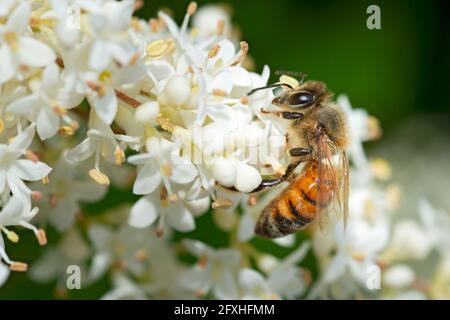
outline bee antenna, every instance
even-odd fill
[[[301,85],[303,83],[307,77],[307,74],[306,74],[302,72],[293,71],[277,70],[276,72],[275,70],[275,75],[286,75],[294,77],[298,79]]]
[[[274,84],[268,85],[252,89],[252,90],[247,93],[247,97],[248,96],[258,91],[267,89],[274,88],[278,87],[285,86],[291,89],[293,89],[294,88],[290,85],[286,83],[276,83]]]

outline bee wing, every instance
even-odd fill
[[[349,184],[348,161],[347,154],[343,151],[338,149],[334,142],[324,133],[318,136],[317,144],[318,156],[318,174],[317,197],[317,208],[319,215],[319,226],[323,231],[328,223],[328,213],[333,212],[339,216],[343,216],[345,226],[348,216],[348,196]],[[333,162],[333,154],[338,151],[338,162]]]

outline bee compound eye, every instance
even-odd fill
[[[294,107],[304,107],[308,106],[312,103],[313,103],[315,98],[313,94],[309,92],[305,91],[300,91],[302,92],[296,92],[289,96],[288,101],[289,105],[293,106]]]

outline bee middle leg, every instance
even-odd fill
[[[258,187],[254,189],[251,193],[262,191],[276,186],[289,179],[295,169],[301,162],[302,161],[297,161],[288,165],[288,166],[284,174],[280,178],[274,179],[263,180]]]

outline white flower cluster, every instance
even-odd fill
[[[29,277],[38,282],[58,278],[58,291],[63,298],[67,265],[77,265],[82,269],[84,287],[108,274],[112,275],[113,288],[104,295],[105,299],[187,298],[208,297],[223,299],[294,298],[304,297],[311,284],[310,297],[365,297],[366,268],[372,264],[390,268],[385,281],[397,289],[399,273],[403,287],[412,284],[416,278],[408,266],[393,263],[398,259],[423,258],[434,245],[445,256],[436,286],[450,279],[448,246],[443,250],[441,243],[449,240],[441,220],[445,214],[437,215],[426,202],[422,202],[423,227],[404,221],[397,224],[390,244],[390,214],[397,202],[398,188],[392,185],[386,189],[376,181],[386,179],[389,168],[383,160],[367,161],[361,143],[379,135],[377,123],[362,110],[353,110],[344,95],[338,99],[350,122],[352,140],[349,149],[352,165],[350,217],[346,232],[339,221],[331,221],[329,233],[316,232],[311,240],[299,242],[294,235],[275,240],[273,246],[288,248],[290,254],[283,258],[275,257],[251,242],[256,218],[272,195],[258,197],[246,195],[261,183],[262,176],[283,172],[285,165],[285,126],[276,119],[260,112],[261,108],[270,106],[274,95],[269,89],[247,96],[249,90],[266,85],[271,73],[266,65],[260,75],[247,70],[248,43],[234,41],[227,11],[217,6],[206,6],[197,11],[196,3],[190,3],[180,28],[164,11],[148,21],[132,16],[139,3],[132,0],[7,0],[0,3],[0,285],[6,281],[11,271],[27,271],[27,263],[12,260],[6,252],[3,234],[12,243],[20,241],[14,227],[21,226],[34,231],[40,245],[47,244],[46,234],[28,221],[55,228],[62,235],[31,268]],[[96,202],[104,196],[110,185],[119,188],[132,186],[132,192],[141,197],[131,206],[113,208],[94,215],[84,214],[81,203]],[[215,226],[229,236],[229,243],[218,248],[197,239],[179,239],[178,234],[196,230],[196,219],[210,209]],[[299,265],[311,248],[320,266],[319,279],[313,284],[311,271]],[[417,240],[413,245],[408,239],[430,232],[434,242]],[[193,265],[181,262],[189,259],[198,261]],[[435,288],[442,295],[445,288]]]

